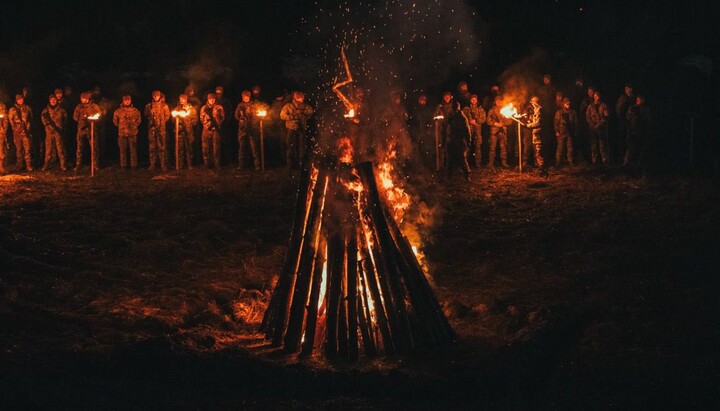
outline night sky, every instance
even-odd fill
[[[219,83],[226,87],[226,95],[235,101],[241,90],[260,83],[267,98],[297,87],[311,91],[328,78],[320,78],[314,64],[323,65],[317,58],[336,59],[329,48],[333,34],[364,22],[361,14],[386,7],[396,11],[427,6],[427,10],[444,10],[438,22],[449,29],[455,24],[472,29],[472,56],[456,56],[466,64],[451,64],[437,76],[429,75],[414,81],[433,84],[401,84],[409,92],[422,89],[438,93],[465,78],[474,89],[484,88],[498,79],[507,68],[519,63],[532,65],[532,73],[552,72],[560,85],[571,82],[577,74],[585,76],[588,82],[607,88],[610,95],[618,95],[625,81],[633,81],[641,92],[662,98],[657,89],[677,75],[678,60],[693,55],[705,56],[717,67],[719,45],[717,14],[711,12],[710,1],[699,0],[680,2],[621,2],[593,0],[488,1],[345,2],[325,1],[237,1],[232,11],[228,3],[216,1],[162,0],[154,1],[100,1],[81,4],[66,2],[17,2],[3,10],[0,20],[0,97],[7,103],[22,86],[29,86],[35,95],[46,96],[53,88],[68,84],[80,91],[98,84],[112,100],[125,93],[146,97],[156,87],[174,97],[190,82],[203,91]],[[691,67],[689,77],[699,81],[698,90],[717,87],[717,69],[698,79]],[[412,29],[440,39],[449,32],[438,33],[433,25],[418,24]],[[353,9],[344,16],[348,21],[327,19],[327,14],[340,8]],[[412,67],[431,66],[423,51],[418,49]],[[432,50],[426,50],[431,60],[437,57]],[[443,46],[429,40],[429,47]],[[707,88],[706,80],[713,80],[713,87]],[[379,46],[362,45],[366,50]],[[374,30],[364,27],[365,35]]]

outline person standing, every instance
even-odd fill
[[[152,101],[146,105],[144,114],[147,119],[148,123],[149,159],[150,163],[149,170],[155,170],[158,160],[162,171],[167,171],[167,123],[170,119],[170,112],[169,107],[165,101],[165,96],[158,90],[152,91]]]
[[[482,124],[486,122],[486,113],[482,106],[478,105],[478,96],[471,93],[468,106],[463,108],[465,116],[469,121],[471,135],[471,139],[469,148],[473,149],[475,166],[478,169],[482,167]]]
[[[470,170],[467,159],[468,146],[470,141],[471,135],[470,124],[468,119],[460,106],[460,102],[455,102],[454,110],[450,115],[448,122],[448,138],[445,142],[447,149],[447,178],[450,182],[456,168],[459,168],[462,172],[466,181],[470,182]]]
[[[223,106],[217,103],[215,93],[208,93],[205,104],[201,107],[200,114],[200,121],[203,127],[201,138],[203,162],[206,168],[214,168],[219,169],[221,165],[220,159],[221,139],[222,141],[221,127],[225,119],[225,112]]]
[[[241,95],[241,101],[237,106],[234,113],[234,117],[238,123],[238,131],[237,135],[238,141],[238,170],[244,170],[246,167],[247,150],[249,146],[254,168],[258,172],[261,167],[261,161],[259,152],[260,146],[260,123],[261,119],[258,115],[258,111],[263,111],[267,114],[268,107],[261,102],[252,100],[252,92],[249,90],[244,90]]]
[[[298,168],[305,165],[302,162],[308,152],[310,144],[307,134],[307,129],[308,121],[315,111],[311,106],[304,101],[304,93],[300,91],[294,91],[292,94],[292,101],[284,105],[280,113],[280,117],[285,123],[286,131],[284,143],[286,156],[286,167],[291,168]]]
[[[41,113],[41,121],[45,129],[45,156],[42,170],[45,171],[49,169],[50,165],[54,160],[56,153],[59,160],[61,171],[67,171],[66,160],[66,152],[63,141],[66,130],[68,115],[66,110],[59,102],[57,98],[57,94],[51,94],[48,99],[49,103]]]
[[[588,133],[591,150],[591,157],[593,165],[601,164],[608,165],[609,160],[608,147],[608,125],[609,111],[607,106],[601,99],[601,95],[599,91],[595,91],[593,95],[593,103],[588,106],[585,115],[588,126]]]
[[[532,141],[534,152],[535,162],[538,168],[538,174],[542,177],[547,177],[547,170],[542,151],[542,124],[543,112],[539,97],[537,96],[532,96],[530,100],[532,111],[527,120],[526,127],[532,131]]]
[[[24,97],[21,93],[15,96],[15,104],[9,109],[8,118],[13,134],[14,141],[16,149],[16,167],[19,171],[24,168],[28,171],[33,171],[32,159],[32,144],[31,123],[33,118],[33,114],[31,108],[25,104]]]
[[[649,133],[650,118],[650,114],[645,102],[645,97],[641,95],[637,95],[635,104],[627,110],[627,150],[624,157],[623,167],[634,169],[641,168],[644,164],[644,155]]]
[[[488,113],[486,122],[490,128],[490,142],[488,158],[488,168],[494,171],[496,153],[498,142],[500,145],[500,151],[501,163],[503,168],[508,168],[507,137],[507,128],[512,122],[512,120],[502,115],[500,111],[502,109],[501,105],[503,100],[503,96],[496,96],[494,105]]]
[[[137,167],[137,144],[138,128],[141,121],[141,113],[132,103],[132,99],[130,95],[124,95],[122,98],[122,104],[113,112],[113,123],[118,129],[118,140],[120,163],[120,168],[125,168],[128,166],[127,153],[130,152],[130,166],[134,171]]]
[[[556,167],[560,167],[563,161],[563,157],[567,157],[567,164],[574,167],[574,162],[573,151],[574,147],[573,143],[578,127],[578,120],[576,111],[572,108],[570,99],[566,97],[563,99],[561,107],[556,111],[554,119],[554,129],[557,142],[556,155]]]
[[[632,84],[628,83],[624,85],[623,93],[617,99],[615,107],[615,113],[617,116],[617,133],[614,138],[613,149],[611,150],[614,154],[611,156],[614,158],[618,158],[626,153],[626,142],[629,122],[627,116],[629,108],[635,104],[636,100]]]
[[[0,102],[0,174],[6,173],[5,164],[5,157],[7,156],[7,152],[9,148],[9,144],[7,139],[8,121],[8,115],[6,107],[4,103]]]
[[[91,142],[91,126],[89,117],[97,115],[99,116],[101,112],[100,106],[91,101],[91,92],[82,92],[80,98],[80,103],[75,108],[73,114],[73,120],[77,123],[76,146],[76,165],[75,170],[79,170],[82,163],[83,142],[87,141],[89,145],[92,144],[91,153],[92,162],[95,168],[95,171],[99,169],[98,156],[98,145]]]
[[[184,112],[185,116],[181,116],[176,124],[179,127],[177,131],[178,135],[178,160],[178,168],[182,168],[184,159],[189,170],[193,169],[193,160],[194,156],[193,147],[193,143],[195,138],[194,131],[195,126],[198,122],[198,116],[197,111],[193,105],[189,103],[187,94],[180,94],[178,104],[173,111]]]

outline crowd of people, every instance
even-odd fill
[[[611,110],[598,89],[578,78],[570,89],[562,90],[554,85],[551,75],[545,74],[539,87],[519,93],[504,92],[499,84],[477,93],[471,91],[467,82],[460,81],[455,92],[445,91],[435,106],[426,94],[417,95],[416,103],[408,108],[400,91],[391,92],[389,101],[379,107],[370,107],[362,87],[354,87],[350,97],[344,100],[350,112],[343,117],[344,135],[349,137],[358,159],[376,159],[379,153],[394,151],[403,163],[421,166],[450,178],[458,169],[468,181],[472,170],[496,172],[517,167],[547,176],[549,168],[573,167],[580,162],[598,166],[614,164],[636,170],[641,168],[650,132],[650,117],[643,95],[636,95],[631,84],[626,84]],[[239,170],[259,170],[264,165],[260,139],[262,130],[280,142],[280,165],[297,169],[314,144],[310,123],[316,109],[306,102],[302,90],[279,96],[269,104],[262,99],[260,85],[243,91],[236,106],[225,97],[223,86],[218,86],[204,94],[204,101],[197,97],[192,87],[187,87],[171,108],[162,90],[154,90],[142,111],[134,106],[132,96],[124,95],[116,109],[95,89],[81,93],[79,102],[74,104],[71,87],[57,88],[49,95],[38,122],[28,102],[28,87],[15,96],[15,103],[8,108],[0,101],[0,173],[32,171],[36,168],[68,170],[70,161],[74,160],[75,170],[81,169],[85,160],[96,170],[114,161],[105,155],[108,142],[117,137],[119,167],[133,169],[138,167],[138,138],[147,138],[149,169],[167,171],[170,166],[191,169],[197,165],[216,169],[231,164]],[[221,156],[230,142],[238,157],[236,162]],[[175,147],[174,157],[168,154],[171,144]],[[15,165],[7,164],[11,158],[14,150]],[[73,147],[75,156],[69,159]]]

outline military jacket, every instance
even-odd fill
[[[127,136],[137,136],[138,132],[138,127],[141,122],[141,113],[137,108],[131,105],[122,105],[113,112],[113,123],[118,129],[118,137]]]

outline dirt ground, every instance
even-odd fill
[[[450,410],[505,409],[714,409],[720,402],[720,279],[717,258],[720,253],[720,190],[706,179],[680,176],[630,177],[614,169],[577,168],[552,173],[547,180],[514,171],[472,173],[472,182],[438,182],[430,173],[414,173],[403,182],[414,203],[408,215],[438,296],[459,339],[447,349],[407,357],[364,359],[358,364],[331,363],[319,357],[301,361],[270,348],[256,331],[287,250],[298,176],[274,167],[264,174],[201,170],[161,173],[140,170],[132,173],[109,166],[90,179],[85,172],[40,172],[0,176],[0,409],[347,410],[392,409]]]

